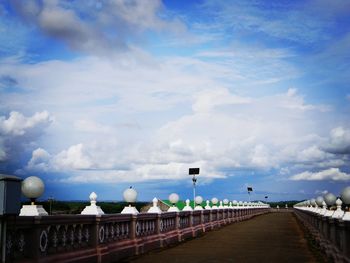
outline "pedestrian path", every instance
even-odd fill
[[[292,212],[271,213],[256,217],[250,220],[240,222],[221,228],[220,230],[208,232],[202,237],[185,242],[177,246],[159,251],[143,255],[131,261],[135,263],[160,262],[168,263],[177,262],[187,262],[191,263],[196,262],[250,262],[267,263],[280,262],[284,263],[291,262],[295,263],[308,262],[319,262],[309,248],[303,232]]]

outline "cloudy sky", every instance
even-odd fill
[[[342,188],[350,184],[350,6],[349,0],[262,1],[238,1],[216,0],[191,1],[93,0],[84,1],[58,0],[15,0],[0,2],[0,172],[25,177],[32,175],[40,176],[47,183],[44,198],[52,196],[58,199],[86,199],[91,191],[96,191],[100,200],[121,200],[123,189],[131,185],[139,191],[139,200],[149,200],[155,196],[163,198],[176,191],[182,199],[191,198],[192,191],[188,167],[200,167],[198,191],[205,199],[215,197],[243,200],[247,199],[246,186],[253,186],[252,199],[263,200],[266,194],[270,200],[307,199],[328,190],[338,195]]]

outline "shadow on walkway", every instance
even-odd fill
[[[288,262],[318,262],[312,252],[309,250],[307,242],[301,229],[292,213],[288,212],[282,213],[271,213],[256,217],[250,220],[232,224],[217,231],[208,232],[202,237],[185,242],[175,247],[170,248],[140,256],[132,261],[133,263],[160,262],[168,263],[175,262],[187,262],[191,263],[196,262],[256,262],[261,263],[266,262],[270,263],[277,262],[287,263]]]

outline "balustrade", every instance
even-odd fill
[[[303,222],[303,224],[308,230],[311,234],[316,242],[331,260],[335,262],[350,262],[350,221],[345,221],[340,218],[333,218],[330,216],[325,216],[317,213],[308,209],[302,209],[295,207],[295,213],[299,219]]]
[[[48,262],[81,261],[109,261],[105,258],[107,254],[114,260],[136,255],[158,247],[166,246],[172,242],[178,242],[188,237],[195,237],[203,232],[211,230],[213,225],[219,226],[236,221],[238,209],[225,208],[219,209],[195,211],[169,212],[160,214],[146,213],[141,213],[137,215],[126,214],[90,215],[32,216],[6,218],[8,226],[6,248],[6,257],[11,262],[35,262],[42,259]],[[268,212],[270,208],[252,208],[252,214],[256,215]],[[151,247],[147,242],[153,242]]]

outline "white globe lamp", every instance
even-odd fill
[[[175,193],[171,193],[173,194],[170,194],[168,198],[169,198],[169,200],[172,205],[167,211],[170,212],[178,212],[180,211],[176,205],[176,204],[179,200],[179,195]]]
[[[41,205],[35,205],[35,200],[41,196],[44,192],[45,188],[44,182],[38,177],[34,176],[31,176],[26,178],[26,179],[22,181],[21,190],[23,195],[31,200],[31,205],[23,205],[20,212],[20,216],[40,216],[49,215]]]
[[[203,198],[201,196],[197,196],[196,195],[195,200],[196,205],[194,210],[203,210],[203,207],[201,205],[203,201]]]
[[[131,187],[125,190],[124,189],[123,196],[124,200],[130,205],[125,207],[124,208],[121,213],[122,214],[133,214],[135,215],[139,213],[136,207],[132,206],[132,203],[135,203],[137,199],[137,195],[138,195],[137,191]]]
[[[344,188],[342,192],[341,191],[341,196],[340,196],[343,203],[347,205],[349,205],[350,203],[350,186],[349,186],[345,188]]]
[[[218,208],[217,205],[219,200],[217,200],[219,199],[215,197],[211,199],[212,205],[212,209],[217,209]]]
[[[322,196],[318,196],[316,199],[316,203],[318,207],[321,207],[324,200]]]
[[[324,200],[327,206],[333,206],[335,204],[336,200],[336,196],[332,193],[328,193],[323,196],[324,198]]]
[[[34,176],[31,176],[22,181],[21,190],[24,196],[32,200],[32,205],[34,205],[35,200],[41,196],[44,192],[45,188],[44,182],[38,177]]]
[[[345,188],[344,188],[341,194],[341,198],[343,202],[345,205],[349,205],[350,203],[350,186],[349,186]],[[344,221],[350,221],[350,212],[348,211],[347,210],[342,218]]]
[[[228,206],[229,200],[228,199],[224,199],[223,202],[225,208],[229,207]]]

